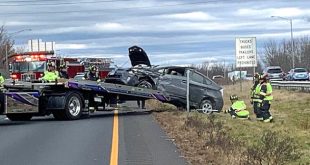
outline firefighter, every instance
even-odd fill
[[[60,66],[59,77],[62,78],[68,79],[69,78],[67,72],[66,66],[64,65],[62,65]]]
[[[43,82],[44,81],[50,82],[57,81],[58,78],[59,80],[59,75],[58,71],[55,70],[55,63],[51,62],[52,63],[48,63],[48,70],[44,72],[44,76],[42,78]]]
[[[272,115],[270,113],[270,108],[272,99],[273,101],[272,91],[272,87],[269,81],[268,75],[267,74],[263,75],[262,75],[260,79],[260,82],[256,89],[258,94],[259,91],[260,101],[261,99],[260,111],[264,122],[271,122],[273,119]]]
[[[97,72],[97,67],[94,65],[90,67],[88,72],[84,75],[84,79],[94,81],[100,81],[100,79]]]
[[[0,86],[2,86],[3,85],[5,80],[1,73],[0,74]]]
[[[260,93],[260,92],[256,90],[256,89],[259,84],[259,83],[261,76],[259,73],[256,73],[254,77],[254,83],[251,89],[251,103],[253,106],[254,112],[256,116],[256,119],[259,120],[263,120],[263,118],[260,110],[260,106],[262,101],[261,101],[259,93]]]
[[[231,117],[234,118],[238,118],[236,117],[241,118],[248,119],[249,117],[249,113],[246,109],[246,105],[244,101],[240,100],[239,100],[237,95],[231,95],[230,98],[232,104],[230,108],[227,111],[226,109],[226,113],[230,113]]]

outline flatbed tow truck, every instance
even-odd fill
[[[6,82],[0,92],[0,115],[5,115],[12,121],[25,121],[30,120],[34,116],[44,116],[52,114],[57,120],[74,120],[82,118],[84,116],[89,116],[89,114],[95,110],[104,110],[107,104],[111,104],[116,105],[115,100],[131,100],[152,99],[156,99],[162,102],[167,102],[169,99],[168,95],[161,91],[150,89],[109,83],[84,80],[79,81],[77,80],[70,79],[68,80],[60,80],[52,83],[15,81]]]

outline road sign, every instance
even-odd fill
[[[30,52],[45,51],[55,51],[55,42],[44,42],[40,39],[36,39],[34,40],[28,40],[28,48]]]
[[[256,41],[256,38],[254,37],[243,37],[241,38],[236,38],[236,66],[237,68],[246,67],[257,67]]]

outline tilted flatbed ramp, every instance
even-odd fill
[[[109,83],[89,81],[85,80],[83,81],[79,81],[69,80],[67,83],[67,87],[69,88],[85,90],[88,90],[100,93],[100,92],[105,93],[121,95],[132,96],[147,99],[156,99],[160,101],[168,101],[168,96],[162,92],[158,90],[149,89],[145,88],[134,87],[132,86],[122,85]]]
[[[43,92],[45,90],[52,90],[52,88],[63,88],[80,90],[89,91],[96,93],[114,94],[119,95],[131,96],[143,99],[156,99],[164,102],[169,100],[169,97],[165,93],[158,90],[149,89],[130,86],[110,83],[92,81],[84,80],[80,80],[78,81],[70,79],[69,81],[54,83],[56,82],[50,83],[40,83],[24,82],[20,81],[13,83],[6,83],[4,86],[7,90],[22,91],[34,90],[39,92]]]

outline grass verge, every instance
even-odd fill
[[[274,100],[272,103],[271,112],[275,119],[273,123],[264,123],[256,121],[251,106],[249,96],[250,83],[244,83],[241,92],[239,84],[224,87],[224,102],[225,100],[224,110],[230,106],[229,97],[232,94],[237,94],[242,99],[246,101],[252,120],[231,119],[229,115],[221,113],[208,116],[197,113],[188,113],[179,111],[174,107],[166,104],[162,104],[155,101],[148,101],[149,108],[160,111],[153,114],[158,122],[171,138],[175,139],[175,143],[185,158],[192,164],[271,164],[310,164],[310,106],[310,97],[309,93],[303,93],[281,90],[273,90]]]

